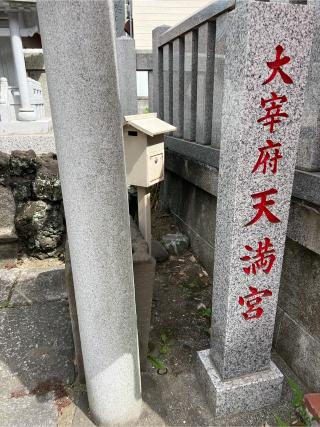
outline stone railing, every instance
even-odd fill
[[[177,127],[177,131],[173,135],[166,138],[171,149],[179,152],[182,147],[184,152],[189,149],[182,145],[180,141],[189,142],[190,153],[196,154],[196,147],[190,147],[195,144],[204,146],[201,152],[205,158],[219,157],[219,153],[221,134],[221,125],[224,85],[226,40],[230,23],[230,13],[236,6],[236,0],[216,0],[211,3],[184,21],[171,28],[166,26],[156,28],[153,32],[153,99],[152,110],[157,112],[161,118]],[[320,169],[320,110],[319,106],[320,94],[320,76],[317,57],[320,45],[320,36],[318,32],[314,41],[309,72],[309,79],[305,97],[305,110],[303,123],[301,131],[297,165],[297,169],[318,173]],[[215,154],[205,148],[217,150]]]
[[[1,113],[0,122],[4,123],[13,122],[17,121],[17,112],[21,106],[19,88],[15,86],[9,86],[6,78],[2,77],[0,83],[0,115]],[[45,116],[43,96],[42,95],[42,91],[40,83],[28,77],[27,81],[31,106],[34,108],[36,115],[36,120],[40,120]]]

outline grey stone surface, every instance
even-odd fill
[[[298,199],[292,199],[290,209],[287,233],[287,236],[301,245],[314,252],[320,255],[320,238],[319,234],[320,226],[320,210],[318,207],[309,204]]]
[[[189,17],[173,27],[160,37],[159,44],[163,45],[171,40],[183,35],[191,30],[195,27],[199,26],[207,21],[212,21],[219,15],[233,9],[235,7],[236,1],[234,0],[216,0],[216,1],[205,6]]]
[[[0,405],[1,423],[2,427],[57,427],[58,415],[57,408],[53,400],[53,399],[40,398],[37,396],[28,396],[23,398],[9,399],[0,399]]]
[[[148,74],[148,107],[150,112],[153,112],[152,107],[153,109],[153,71],[149,71]]]
[[[113,0],[114,6],[115,24],[116,36],[119,37],[123,36],[125,33],[124,34],[125,17],[126,19],[125,12],[125,0]]]
[[[184,107],[184,38],[178,38],[173,41],[172,45],[173,53],[172,51],[173,71],[173,80],[172,84],[173,96],[173,121],[172,123],[177,129],[174,134],[177,137],[183,137]]]
[[[137,92],[136,69],[136,64],[135,43],[134,39],[124,36],[116,39],[117,65],[121,107],[122,111],[122,115],[130,115],[137,114]]]
[[[308,201],[317,205],[320,205],[320,198],[318,189],[320,181],[320,172],[307,172],[299,170],[295,170],[295,177],[293,185],[293,195],[298,198]]]
[[[38,154],[47,153],[56,151],[55,142],[53,133],[47,133],[49,134],[38,135],[34,134],[20,135],[1,135],[1,151],[6,153],[10,153],[14,150],[28,150],[32,149]]]
[[[152,32],[152,42],[153,64],[153,92],[151,108],[152,112],[157,112],[159,117],[163,119],[163,75],[162,70],[163,64],[162,49],[159,49],[159,38],[161,34],[171,27],[165,25],[164,26],[156,27]]]
[[[168,252],[162,244],[162,243],[156,240],[152,240],[151,243],[151,251],[152,255],[156,260],[158,262],[163,262],[167,260],[169,256]]]
[[[227,35],[229,30],[229,24],[231,20],[232,13],[227,13],[218,17],[215,22],[216,28],[216,40],[214,66],[214,82],[212,114],[212,139],[211,144],[218,149],[220,147],[221,133],[222,111],[224,87],[224,71]]]
[[[90,409],[97,423],[114,424],[132,420],[140,415],[141,395],[135,303],[127,194],[122,137],[121,110],[118,91],[112,2],[60,1],[42,0],[37,5],[46,65],[54,126],[73,274],[81,340]],[[60,48],[63,44],[63,55]]]
[[[212,195],[217,195],[218,187],[218,169],[213,167],[188,158],[184,156],[175,153],[170,150],[166,150],[166,169],[181,177],[185,180],[195,185],[208,193]]]
[[[11,269],[7,275],[7,279],[14,283],[13,290],[10,302],[15,305],[41,303],[66,299],[67,297],[65,286],[64,271],[64,267],[41,268]],[[0,282],[1,280],[3,270],[0,270]]]
[[[73,382],[74,377],[73,358],[73,345],[68,307],[66,302],[58,301],[44,304],[34,304],[30,306],[22,306],[0,310],[0,337],[2,345],[0,368],[1,387],[0,396],[10,398],[11,394],[26,391],[30,391],[40,384],[53,379],[69,384]]]
[[[25,245],[29,253],[41,258],[49,256],[53,256],[55,252],[58,248],[62,241],[65,229],[63,215],[60,205],[53,204],[42,200],[36,201],[29,201],[21,206],[17,211],[15,219],[15,224],[18,236]]]
[[[41,268],[24,268],[0,269],[0,300],[10,300],[11,303],[17,305],[22,305],[66,299],[65,283],[64,276],[64,266],[59,267]]]
[[[69,308],[72,330],[75,353],[75,361],[76,379],[79,383],[84,384],[85,382],[85,376],[81,343],[79,328],[79,324],[77,310],[75,295],[74,285],[72,273],[72,268],[71,264],[69,246],[68,241],[66,241],[65,250],[65,285],[67,292],[68,296]]]
[[[153,55],[151,50],[146,50],[136,49],[136,70],[139,71],[152,71],[153,69]]]
[[[8,243],[1,243],[0,246],[0,269],[8,264],[16,263],[15,262],[17,261],[18,253],[18,243],[16,242],[10,242]]]
[[[320,305],[320,290],[319,286],[320,274],[320,256],[306,249],[287,238],[285,251],[279,296],[279,306],[289,315],[304,327],[308,334],[309,334],[320,341],[320,325],[315,316]],[[305,364],[309,363],[306,359]]]
[[[13,241],[18,240],[16,235],[15,230],[14,220],[16,209],[14,198],[11,189],[0,184],[0,241],[1,243]]]
[[[162,58],[163,64],[163,117],[165,121],[171,124],[173,123],[173,79],[172,81],[173,71],[172,67],[173,65],[173,49],[171,44],[166,44],[168,45],[163,46],[162,50],[163,60]]]
[[[274,347],[277,352],[291,368],[299,378],[303,379],[304,383],[307,385],[310,392],[318,392],[320,387],[320,361],[319,357],[320,351],[320,342],[319,338],[310,335],[303,325],[295,320],[278,306],[277,319],[275,328]]]
[[[299,137],[302,108],[301,99],[304,93],[310,50],[313,31],[312,13],[308,6],[299,6],[299,16],[294,6],[251,1],[240,2],[234,14],[227,48],[220,166],[214,268],[212,345],[211,356],[220,376],[224,380],[265,370],[270,366],[270,353],[276,309],[294,170],[296,149]],[[265,112],[260,105],[261,98],[269,99],[270,91],[287,96],[290,101],[284,108],[290,118],[289,122],[284,121],[276,129],[274,138],[283,142],[283,154],[277,174],[253,174],[252,169],[257,161],[258,149],[271,134],[257,120]],[[254,277],[251,269],[247,275],[243,269],[248,266],[241,258],[247,254],[251,263],[246,245],[256,250],[259,242],[265,243],[265,235],[269,238],[276,255],[268,275],[260,269]],[[262,85],[270,74],[266,62],[275,57],[275,48],[280,41],[286,46],[286,50],[294,59],[287,70],[294,78],[294,85],[284,85],[282,79],[274,79],[270,84]],[[276,187],[277,196],[271,197],[275,202],[272,211],[280,219],[273,223],[264,217],[254,224],[248,225],[256,214],[251,195]],[[242,316],[247,308],[240,305],[239,298],[250,294],[249,285],[261,291],[267,290],[273,293],[262,300],[263,316],[247,320]]]
[[[214,23],[208,22],[199,27],[198,32],[198,54],[197,77],[197,99],[196,104],[197,108],[196,113],[196,142],[202,144],[211,144],[212,115],[213,101],[212,103],[214,78],[214,68],[215,36],[216,32]]]
[[[299,142],[297,160],[297,168],[314,171],[320,171],[320,58],[320,5],[318,1],[313,1],[315,8],[315,26],[314,37],[312,45],[311,58],[309,67],[308,78],[304,100],[304,110],[302,118],[302,123]]]
[[[283,379],[283,375],[272,361],[270,365],[270,368],[264,371],[226,381],[222,381],[214,365],[210,356],[210,350],[205,350],[197,353],[197,373],[202,390],[214,415],[219,417],[253,410],[276,403],[280,401]]]
[[[199,145],[199,144],[170,136],[165,136],[165,146],[172,151],[192,159],[214,167],[219,168],[220,149],[215,147]],[[296,169],[295,172],[293,187],[293,196],[320,206],[320,194],[318,190],[320,182],[320,172],[309,172]]]
[[[151,312],[155,272],[155,261],[153,257],[148,254],[148,246],[146,242],[143,238],[135,223],[131,220],[131,234],[133,258],[133,266],[135,289],[135,294],[137,317],[137,322],[139,342],[140,367],[142,371],[145,371],[147,367],[147,362],[149,335],[150,330]]]
[[[212,271],[214,250],[215,221],[216,213],[216,198],[212,196],[195,185],[191,184],[180,177],[167,170],[165,178],[164,192],[165,202],[175,218],[180,229],[189,236],[192,249],[199,258],[208,271]]]
[[[169,253],[176,256],[181,255],[188,249],[189,245],[189,237],[181,233],[176,233],[174,234],[167,234],[163,236],[162,235],[161,241],[164,246]]]
[[[40,156],[37,160],[38,164],[37,172],[35,179],[33,183],[33,190],[36,197],[41,200],[46,199],[54,202],[62,200],[61,185],[59,175],[57,159],[56,155],[52,153],[48,153]]]
[[[183,134],[183,138],[187,140],[194,141],[196,136],[196,116],[197,86],[197,67],[198,33],[195,31],[191,31],[185,34],[184,39],[184,113]]]

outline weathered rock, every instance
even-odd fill
[[[33,189],[35,194],[37,198],[42,200],[45,199],[52,201],[58,201],[62,200],[61,186],[59,176],[58,166],[57,159],[56,155],[52,153],[48,153],[43,155],[38,158],[38,168],[35,180],[33,184]]]
[[[12,190],[15,201],[18,203],[29,199],[32,198],[32,186],[33,178],[29,176],[17,177],[19,176],[13,176],[10,181],[10,185]]]
[[[0,241],[3,242],[14,241],[17,237],[15,233],[14,219],[16,210],[15,203],[11,189],[0,184]]]
[[[14,150],[11,154],[10,161],[10,171],[11,175],[21,176],[22,175],[34,174],[36,171],[36,154],[33,150],[23,151],[18,150]]]
[[[15,219],[16,228],[19,236],[24,242],[29,251],[36,256],[42,257],[46,254],[51,256],[61,243],[64,231],[64,226],[63,217],[59,205],[55,205],[44,201],[29,201],[20,208]]]
[[[181,233],[177,233],[175,234],[169,234],[162,236],[162,237],[161,241],[165,248],[169,253],[169,254],[176,255],[180,255],[182,254],[188,249],[189,245],[189,237]]]
[[[152,255],[156,260],[158,262],[163,262],[167,260],[169,256],[168,252],[161,242],[160,242],[156,240],[152,240],[151,245],[151,251]]]
[[[8,154],[1,152],[0,153],[0,184],[6,184],[9,174],[9,161],[10,157]]]

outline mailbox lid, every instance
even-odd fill
[[[157,118],[157,113],[150,113],[148,114],[141,114],[137,115],[125,116],[125,125],[129,125],[142,132],[152,137],[158,135],[176,131],[176,127],[175,127],[164,121]]]

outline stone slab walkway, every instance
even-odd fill
[[[216,419],[212,417],[195,376],[195,352],[209,347],[211,293],[211,280],[208,274],[197,262],[190,251],[181,256],[172,258],[157,266],[155,291],[153,300],[152,321],[152,328],[150,336],[150,353],[153,363],[148,363],[147,371],[142,374],[143,410],[141,417],[133,426],[139,427],[172,426],[251,426],[276,425],[275,417],[279,416],[288,422],[293,415],[291,391],[286,382],[283,389],[282,401],[277,405],[257,411],[226,418]],[[93,426],[90,416],[84,384],[72,384],[74,376],[71,329],[65,293],[50,294],[51,300],[46,302],[38,299],[31,304],[22,303],[0,309],[0,337],[1,341],[0,374],[0,427],[41,427],[45,426],[68,427],[86,427]],[[274,360],[286,376],[300,382],[279,357],[274,354]],[[38,286],[44,280],[42,275],[40,281],[30,281],[29,286]],[[169,225],[168,229],[162,228],[161,232],[176,231]],[[57,274],[56,281],[61,277],[61,273],[49,273],[52,280],[52,274]],[[161,364],[160,371],[152,365]],[[32,288],[27,295],[32,295]]]

